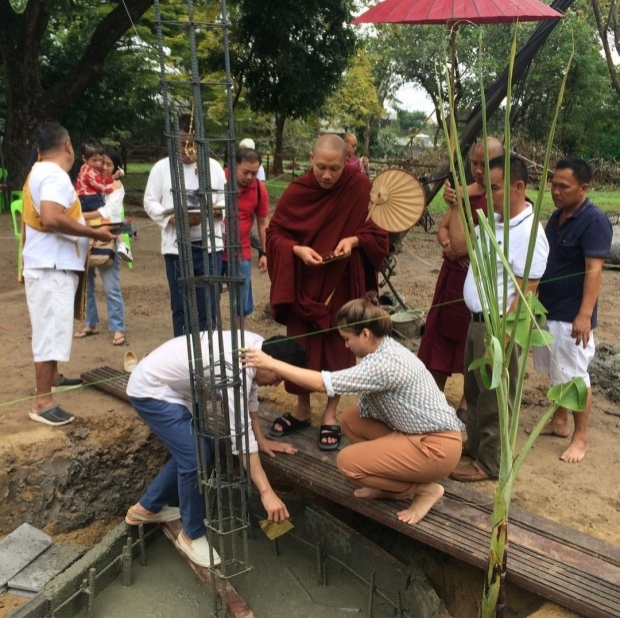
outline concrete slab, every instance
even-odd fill
[[[8,582],[9,588],[36,593],[42,589],[44,585],[50,581],[57,575],[62,572],[86,552],[86,547],[64,544],[55,544],[49,548]]]
[[[0,588],[3,586],[49,547],[52,545],[52,538],[29,524],[24,523],[3,539],[0,543]]]
[[[9,595],[10,594],[30,598],[34,598],[37,594],[37,592],[30,591],[12,588],[9,587],[7,591]]]

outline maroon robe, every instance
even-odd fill
[[[351,299],[363,297],[368,291],[377,289],[377,273],[389,251],[388,234],[367,219],[371,182],[346,164],[339,179],[331,189],[324,189],[318,183],[312,170],[290,184],[281,197],[267,229],[267,248],[268,268],[271,281],[270,301],[272,314],[276,321],[287,326],[287,335],[294,338],[306,347],[309,369],[334,371],[355,365],[355,356],[346,348],[337,328],[336,318],[339,308]],[[293,252],[294,245],[309,246],[321,255],[334,251],[341,239],[356,236],[360,243],[347,258],[316,266],[304,264]],[[308,392],[287,382],[287,391],[298,394]]]
[[[418,352],[418,357],[431,372],[449,376],[453,373],[463,373],[463,367],[466,337],[470,319],[470,313],[463,299],[463,288],[468,269],[457,262],[444,259],[437,281],[432,304],[427,315],[425,327]],[[474,223],[479,224],[476,210],[481,209],[486,215],[487,209],[487,198],[485,193],[478,196],[469,197]]]

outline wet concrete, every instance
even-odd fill
[[[290,535],[279,538],[279,556],[275,555],[273,545],[264,535],[257,534],[257,538],[250,541],[250,553],[254,569],[232,581],[235,588],[258,618],[266,617],[273,618],[334,618],[339,616],[366,615],[369,601],[369,586],[339,564],[328,558],[326,562],[327,586],[318,586],[316,550]],[[373,618],[394,618],[394,606],[375,593],[373,603]],[[361,570],[363,565],[354,565]],[[382,568],[379,562],[376,567]]]
[[[95,602],[95,617],[100,618],[126,618],[130,616],[137,618],[169,618],[173,616],[183,616],[183,618],[205,618],[211,614],[210,592],[199,580],[174,547],[165,537],[161,536],[147,548],[148,566],[142,567],[139,560],[133,560],[133,584],[129,587],[122,586],[122,576],[118,577],[97,596]],[[88,617],[85,609],[76,615],[82,618]]]
[[[252,570],[231,579],[231,583],[253,612],[257,618],[333,618],[367,614],[369,595],[368,585],[363,583],[346,569],[331,560],[327,560],[327,586],[318,586],[315,549],[289,535],[279,538],[280,555],[275,556],[272,542],[258,531],[255,539],[249,539],[249,548],[253,566]],[[133,560],[133,586],[123,588],[121,575],[95,598],[95,614],[96,618],[125,618],[130,615],[139,618],[169,618],[176,615],[185,618],[206,618],[211,615],[211,593],[199,580],[171,543],[163,535],[147,548],[148,567],[141,567],[139,560]],[[394,617],[394,607],[375,592],[373,603],[373,618]],[[87,618],[86,609],[77,614],[78,618]]]

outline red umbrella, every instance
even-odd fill
[[[451,61],[452,67],[450,79],[454,94],[454,78],[456,63],[456,31],[460,23],[488,24],[559,19],[563,17],[562,13],[537,0],[384,0],[355,19],[353,24],[370,23],[435,24],[446,24],[450,31],[452,57]]]
[[[534,21],[563,18],[562,14],[538,0],[385,0],[368,10],[353,21],[354,24],[367,23],[442,24],[450,24],[463,21],[478,24],[510,23],[516,21]]]

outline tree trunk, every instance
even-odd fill
[[[276,114],[276,140],[273,167],[273,172],[275,176],[283,174],[283,162],[282,158],[283,144],[283,137],[286,118],[283,114]]]
[[[45,90],[40,81],[39,53],[41,41],[50,22],[49,3],[39,0],[29,0],[23,12],[16,13],[8,0],[0,0],[0,53],[3,61],[6,104],[7,108],[3,149],[5,165],[9,172],[8,183],[11,188],[21,188],[25,180],[26,164],[34,143],[33,133],[36,127],[46,120],[59,120],[65,112],[104,71],[106,58],[109,52],[130,27],[132,22],[140,18],[152,4],[154,0],[130,0],[118,5],[103,17],[94,31],[81,57],[67,71],[63,77]]]

